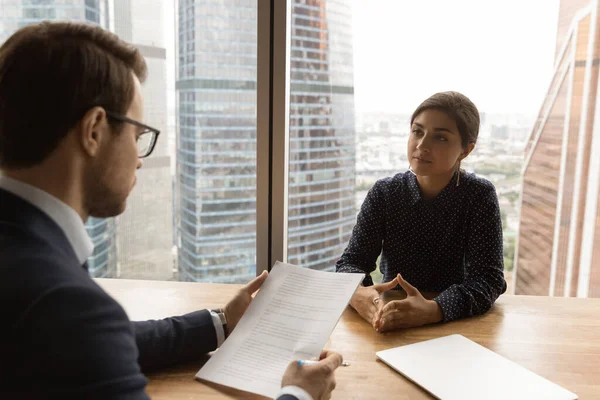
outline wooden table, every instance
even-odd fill
[[[489,313],[481,316],[451,323],[411,329],[385,334],[377,333],[351,309],[346,309],[326,347],[341,352],[351,367],[337,369],[337,387],[333,399],[376,399],[383,398],[406,399],[432,399],[430,395],[376,359],[375,352],[380,350],[452,334],[461,334],[579,395],[580,399],[600,399],[600,299],[559,298],[503,295]],[[198,309],[221,307],[232,297],[239,285],[97,279],[98,283],[122,304],[132,320],[155,319],[190,312]],[[194,376],[206,360],[199,360],[149,375],[148,393],[154,399],[188,399],[261,398],[254,395],[219,386],[206,384],[195,380]],[[498,382],[503,386],[511,382]]]

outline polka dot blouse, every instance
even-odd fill
[[[384,282],[390,281],[399,273],[410,283],[422,292],[442,292],[435,300],[440,306],[444,315],[444,322],[484,313],[489,310],[495,301],[506,289],[503,270],[502,227],[497,195],[494,186],[487,180],[468,173],[461,173],[460,185],[456,187],[456,175],[435,199],[428,201],[424,199],[414,174],[407,171],[394,176],[377,181],[368,193],[360,212],[349,243],[336,266],[336,272],[366,273],[363,285],[368,286],[373,284],[370,273],[375,270],[377,257],[381,254],[380,267]]]

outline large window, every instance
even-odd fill
[[[363,199],[376,180],[406,171],[408,164],[406,150],[411,112],[426,98],[435,92],[453,90],[463,92],[475,102],[481,113],[481,129],[476,150],[463,164],[463,168],[491,181],[496,187],[501,207],[504,238],[504,264],[511,291],[520,220],[520,201],[527,143],[553,75],[559,1],[482,3],[468,0],[415,2],[316,0],[291,0],[289,139],[289,155],[287,251],[288,261],[305,267],[331,271],[347,244]],[[560,157],[547,167],[559,176]],[[551,257],[543,263],[550,273]],[[372,273],[376,281],[382,279],[378,270]],[[574,13],[572,4],[560,8]],[[547,243],[552,248],[551,231]],[[534,20],[536,29],[530,29]]]
[[[138,47],[148,63],[149,77],[144,86],[146,122],[163,132],[154,154],[145,161],[124,215],[105,220],[90,218],[86,225],[96,247],[88,263],[93,277],[245,283],[280,257],[302,267],[331,271],[347,245],[363,199],[376,180],[403,172],[408,166],[406,151],[410,114],[423,99],[436,92],[456,89],[471,98],[481,111],[481,128],[476,148],[462,167],[493,182],[500,202],[504,237],[504,262],[510,291],[525,295],[600,296],[600,231],[597,227],[600,183],[600,123],[596,125],[600,44],[597,3],[587,0],[476,1],[292,0],[273,2],[265,0],[60,0],[0,0],[0,43],[22,26],[45,20],[74,20],[99,25]],[[285,101],[276,95],[285,86]],[[275,181],[282,170],[285,184]],[[285,136],[282,149],[276,141]],[[287,30],[290,40],[281,41]]]

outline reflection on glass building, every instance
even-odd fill
[[[0,43],[2,43],[17,30],[25,26],[47,20],[56,21],[60,20],[67,21],[83,21],[97,24],[105,28],[108,26],[107,0],[63,0],[59,2],[52,0],[0,0]],[[115,277],[116,269],[115,220],[99,220],[91,217],[86,224],[86,228],[95,245],[94,253],[88,260],[90,275],[97,277]]]
[[[600,112],[597,108],[598,90],[598,60],[600,56],[600,42],[597,1],[561,1],[559,15],[555,73],[541,110],[526,147],[526,159],[524,168],[520,225],[515,270],[515,294],[562,296],[600,297],[600,222],[598,210],[598,201],[600,177]]]
[[[178,212],[177,221],[179,279],[188,281],[244,282],[255,276],[256,240],[256,46],[257,0],[180,0],[178,14],[178,76],[176,85],[178,98],[177,181]],[[290,113],[289,262],[317,269],[332,269],[349,237],[354,217],[354,173],[355,169],[351,13],[350,5],[343,1],[294,0],[292,10],[291,86]]]

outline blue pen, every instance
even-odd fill
[[[311,360],[298,360],[297,363],[299,366],[303,366],[314,365],[319,363],[319,361]],[[348,362],[344,361],[343,361],[341,365],[341,366],[346,367],[351,365]]]

